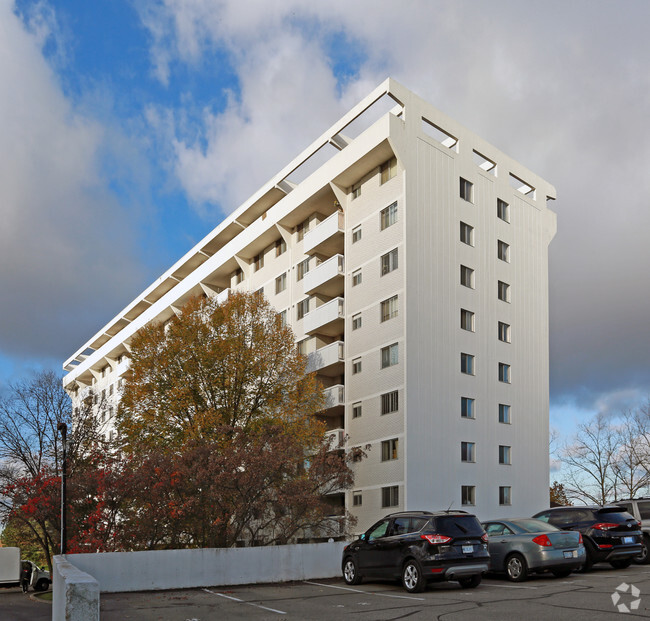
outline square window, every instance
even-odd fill
[[[511,505],[511,486],[499,486],[499,505]]]
[[[362,317],[361,312],[357,314],[352,316],[352,330],[356,330],[362,327]]]
[[[510,285],[502,281],[498,281],[498,299],[505,302],[510,302]]]
[[[297,319],[299,320],[303,318],[309,312],[309,308],[310,298],[306,298],[297,304]]]
[[[511,463],[511,446],[501,445],[499,447],[499,464],[510,465]]]
[[[473,202],[473,184],[467,180],[461,177],[460,180],[460,197],[464,200],[469,202]]]
[[[510,365],[503,363],[499,363],[499,371],[498,373],[499,377],[499,381],[506,383],[510,383]]]
[[[396,176],[397,168],[397,161],[395,156],[380,166],[380,184],[384,184],[389,180]]]
[[[361,240],[362,236],[362,232],[361,225],[358,225],[358,226],[352,229],[352,243],[355,243]]]
[[[354,491],[353,494],[353,506],[357,506],[358,507],[362,506],[362,492],[360,491]]]
[[[352,360],[352,375],[357,374],[361,372],[362,366],[362,360],[361,358],[357,358]]]
[[[352,273],[352,285],[353,287],[358,285],[361,284],[362,280],[362,272],[360,268]]]
[[[461,505],[475,505],[475,486],[462,485],[461,488]]]
[[[510,343],[510,325],[499,321],[498,324],[498,339],[503,342]]]
[[[461,353],[461,373],[472,375],[474,375],[474,355],[469,354],[465,353]]]
[[[509,222],[509,204],[504,201],[500,199],[497,199],[497,217],[505,222]]]
[[[469,288],[474,288],[474,271],[473,269],[463,265],[460,265],[460,284]]]
[[[275,293],[278,294],[286,289],[287,280],[287,276],[286,272],[278,276],[275,280]]]
[[[396,390],[381,395],[381,414],[383,415],[398,411],[398,391]]]
[[[398,458],[398,439],[389,439],[391,440],[382,441],[381,446],[381,460],[384,461],[394,460]]]
[[[381,210],[380,215],[380,230],[383,230],[396,223],[397,221],[397,202],[395,202],[387,207]]]
[[[275,248],[276,256],[277,257],[284,253],[287,249],[287,247],[286,242],[282,239],[278,239],[275,244]]]
[[[475,462],[475,442],[461,442],[461,462]]]
[[[382,491],[382,508],[398,506],[399,502],[399,486],[391,486],[389,487],[383,487],[381,491]]]
[[[461,397],[461,417],[466,418],[475,418],[475,399],[467,397]]]
[[[360,418],[362,414],[362,406],[361,402],[357,402],[352,405],[352,417],[353,419],[358,418]]]
[[[357,198],[361,195],[361,184],[359,183],[354,185],[353,185],[351,189],[352,199],[353,200]]]
[[[393,318],[398,315],[398,296],[396,295],[386,300],[381,302],[380,307],[380,321],[384,322]]]
[[[309,257],[297,264],[297,273],[296,277],[297,281],[301,281],[304,277],[309,271]]]
[[[510,424],[511,420],[510,421],[511,406],[506,404],[499,404],[498,419],[499,423]]]
[[[396,343],[389,346],[381,348],[381,368],[383,369],[398,364],[398,344]]]
[[[474,246],[474,227],[461,221],[460,224],[460,241],[470,246]]]
[[[505,262],[510,262],[509,246],[508,244],[498,239],[498,259],[499,259]]]
[[[474,320],[475,314],[472,312],[465,309],[461,309],[460,314],[460,323],[461,329],[473,332],[475,331]]]
[[[397,248],[381,256],[381,269],[380,273],[382,277],[383,276],[398,268],[398,250]]]

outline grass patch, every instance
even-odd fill
[[[44,601],[52,602],[52,599],[53,595],[52,591],[48,591],[46,592],[38,593],[34,593],[34,597],[39,600]]]

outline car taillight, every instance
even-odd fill
[[[449,542],[453,538],[438,534],[421,534],[421,538],[426,540],[432,544],[444,544]]]
[[[537,544],[544,547],[552,547],[553,544],[552,544],[550,540],[546,534],[543,534],[533,538],[532,541]]]
[[[642,525],[643,524],[639,521],[637,521],[637,528],[641,529]]]
[[[606,531],[618,528],[619,526],[618,524],[614,523],[597,523],[591,528],[599,530]]]
[[[485,533],[481,536],[481,540],[485,543],[487,544],[489,540],[487,533]]]
[[[583,538],[581,533],[579,533],[579,542],[578,542],[579,544],[583,544]]]

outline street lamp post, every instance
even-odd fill
[[[67,434],[67,424],[62,422],[58,424],[57,429],[61,432],[63,449],[62,458],[61,496],[61,531],[60,554],[66,554],[67,540],[67,527],[66,492],[67,462],[67,457],[66,453],[67,447],[67,442],[66,438]]]

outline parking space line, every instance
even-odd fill
[[[486,588],[492,587],[499,588],[523,589],[531,589],[535,590],[539,588],[535,586],[510,585],[492,584],[484,584],[483,587]]]
[[[370,592],[352,588],[325,584],[308,581],[303,581],[307,584],[336,589],[359,593],[366,595],[374,595],[384,597],[422,601],[426,601],[425,598],[396,595],[380,593]]]
[[[212,591],[210,589],[204,588],[204,591],[218,596],[251,606],[260,608],[268,611],[284,615],[288,613],[274,609],[257,604],[251,602],[247,602],[241,599],[235,597]]]

